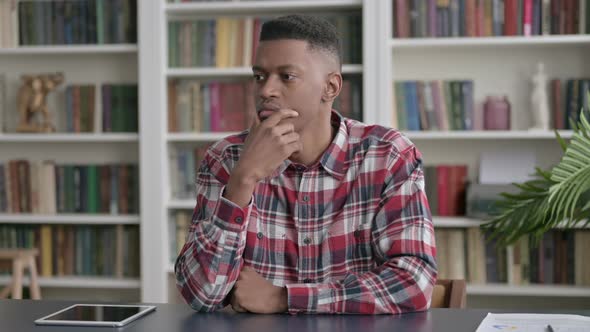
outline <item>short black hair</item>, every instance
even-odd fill
[[[262,26],[260,36],[260,41],[267,41],[285,39],[303,40],[308,42],[310,49],[317,49],[329,52],[336,58],[339,66],[341,66],[342,60],[340,38],[335,26],[328,21],[319,17],[308,15],[293,14],[293,15],[282,16],[265,22]]]

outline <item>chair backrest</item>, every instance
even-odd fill
[[[457,308],[462,309],[466,307],[466,281],[461,279],[456,280],[442,279],[443,280],[438,280],[434,288],[432,297],[431,308]]]

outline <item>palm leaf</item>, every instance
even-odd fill
[[[566,143],[556,130],[555,132],[558,142],[564,151],[564,155],[559,163],[552,170],[547,171],[537,168],[534,179],[520,184],[513,184],[521,191],[517,194],[501,193],[502,199],[496,203],[499,212],[488,222],[481,225],[482,231],[489,233],[489,240],[496,240],[499,246],[511,245],[524,235],[531,235],[531,239],[535,242],[539,241],[544,233],[561,224],[566,227],[573,227],[583,223],[583,227],[590,225],[590,123],[582,111],[579,123],[571,122],[574,133],[570,142]]]
[[[587,134],[590,130],[590,124],[582,112],[580,124],[574,132],[572,139],[565,152],[565,154],[561,161],[552,171],[552,180],[557,183],[550,188],[549,205],[550,219],[561,221],[566,220],[570,223],[574,223],[580,219],[576,219],[576,210],[581,207],[579,200],[583,193],[590,191],[590,139]]]
[[[537,168],[534,179],[521,184],[513,183],[521,191],[517,194],[503,193],[500,195],[505,198],[496,203],[499,212],[490,222],[483,224],[481,227],[483,231],[489,234],[489,239],[497,241],[498,245],[507,245],[516,241],[524,234],[536,233],[546,228],[546,212],[550,194],[549,189],[555,182],[552,180],[547,172]]]

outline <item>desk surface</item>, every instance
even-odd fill
[[[221,312],[202,314],[194,312],[187,305],[167,304],[157,304],[156,311],[116,331],[139,331],[143,332],[158,331],[178,331],[187,332],[214,331],[218,332],[233,331],[257,331],[266,332],[279,331],[296,332],[307,331],[338,332],[343,331],[382,332],[401,331],[426,332],[436,331],[463,332],[474,332],[488,311],[471,309],[465,310],[443,309],[432,309],[426,312],[398,315],[300,315],[294,316],[286,314],[270,315],[243,314],[228,312]],[[54,301],[7,300],[0,300],[0,330],[10,332],[17,331],[21,332],[42,331],[46,332],[61,331],[65,332],[74,331],[103,332],[113,330],[109,328],[93,327],[40,326],[34,325],[34,320],[66,307],[75,302]],[[580,314],[590,314],[590,312],[576,312]]]

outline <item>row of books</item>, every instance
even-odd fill
[[[570,123],[570,119],[577,123],[580,118],[580,114],[583,112],[588,120],[590,117],[590,79],[585,79],[579,78],[577,79],[566,79],[568,80],[553,79],[550,83],[551,107],[553,111],[552,121],[552,128],[559,129],[572,129]]]
[[[443,216],[461,216],[465,215],[466,209],[466,191],[468,180],[468,169],[467,165],[452,165],[442,164],[440,165],[428,165],[424,167],[425,186],[426,192],[432,215]]]
[[[261,26],[268,18],[260,18],[248,17],[242,18],[220,17],[212,20],[182,21],[172,21],[168,23],[168,55],[170,67],[239,67],[244,66],[248,67],[252,65],[254,54],[258,45]],[[337,27],[342,37],[342,54],[344,63],[362,63],[362,27],[360,15],[342,15],[325,17]]]
[[[137,166],[125,164],[115,165],[57,165],[52,161],[44,161],[12,160],[0,165],[0,212],[15,213],[30,213],[45,214],[70,213],[136,214],[139,210],[139,172]]]
[[[171,262],[175,261],[186,241],[187,236],[189,227],[192,221],[192,214],[187,211],[175,211],[170,217],[171,229],[175,230],[170,237],[169,241],[170,249],[170,256],[169,258]]]
[[[138,89],[137,84],[103,84],[101,88],[102,114],[102,132],[138,132]],[[65,124],[65,131],[78,133],[81,132],[95,132],[96,85],[68,85],[65,90],[66,111]]]
[[[436,80],[432,81],[394,81],[394,102],[392,106],[394,117],[397,121],[396,127],[402,130],[472,130],[474,113],[474,82],[470,80],[456,81],[447,81]]]
[[[425,0],[421,1],[399,0],[393,0],[393,34],[395,38],[448,37],[468,37],[553,35],[574,34],[585,34],[590,33],[590,4],[585,0]]]
[[[109,276],[117,278],[130,277],[138,277],[140,272],[139,237],[139,228],[133,225],[99,226],[75,225],[0,225],[0,248],[38,248],[40,254],[37,259],[39,274],[44,277],[79,276]]]
[[[247,80],[228,82],[208,82],[196,80],[169,80],[168,85],[168,124],[169,132],[229,132],[240,131],[248,128],[255,115],[254,89],[254,82]],[[360,78],[348,77],[344,80],[342,90],[333,107],[341,112],[342,116],[362,120],[362,82]]]
[[[438,279],[465,279],[474,284],[497,283],[505,283],[519,285],[534,283],[539,284],[565,284],[583,286],[590,286],[590,267],[587,263],[590,259],[590,230],[553,230],[544,234],[542,240],[537,244],[527,237],[520,238],[514,245],[507,247],[499,247],[476,227],[464,229],[437,229],[435,233],[437,252]]]
[[[182,199],[195,199],[195,177],[208,146],[206,145],[200,145],[196,147],[186,147],[180,146],[175,149],[171,150],[169,163],[170,169],[171,197]]]
[[[137,39],[137,5],[136,0],[60,0],[50,1],[0,0],[0,47],[10,47],[40,45],[98,44],[135,43]]]

